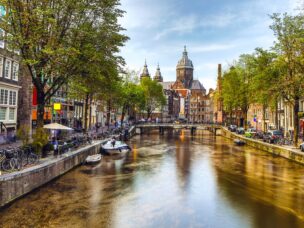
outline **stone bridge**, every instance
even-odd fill
[[[144,124],[139,124],[135,125],[137,135],[138,134],[142,134],[150,130],[155,129],[159,129],[160,134],[163,134],[165,130],[172,129],[189,129],[191,130],[191,134],[194,134],[196,130],[207,130],[213,132],[215,136],[218,130],[222,128],[222,126],[221,125],[213,124],[184,124],[164,123],[146,123]]]

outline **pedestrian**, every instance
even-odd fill
[[[111,140],[112,147],[114,147],[116,142],[116,140],[114,136]]]
[[[54,156],[57,156],[58,154],[59,145],[58,147],[58,141],[56,137],[53,137],[52,139],[52,143],[54,150]]]

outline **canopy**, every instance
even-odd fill
[[[43,129],[44,128],[46,129],[59,130],[73,130],[73,129],[57,123],[52,123],[50,124],[44,125]]]

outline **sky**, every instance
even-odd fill
[[[269,48],[273,45],[275,38],[272,31],[269,27],[272,22],[269,16],[274,13],[282,13],[287,12],[293,14],[299,13],[297,9],[302,4],[304,0],[121,0],[121,9],[126,11],[124,17],[119,19],[120,24],[125,28],[124,34],[128,35],[130,39],[122,49],[120,54],[125,58],[128,69],[141,72],[146,58],[149,71],[151,76],[155,75],[157,64],[159,63],[164,81],[175,81],[176,77],[176,66],[179,59],[181,58],[184,46],[187,45],[188,56],[192,60],[194,67],[194,79],[199,79],[206,89],[212,88],[216,88],[217,66],[220,62],[225,70],[235,60],[242,54],[248,54],[254,52],[255,47]]]

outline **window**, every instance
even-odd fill
[[[19,64],[15,62],[13,63],[13,67],[12,80],[18,81],[19,66]]]
[[[14,91],[10,91],[9,96],[9,105],[16,105],[16,92]]]
[[[8,102],[8,90],[4,90],[4,103],[2,104],[7,104]]]
[[[4,74],[5,72],[4,77],[6,78],[10,78],[11,76],[11,60],[6,59],[5,64],[5,70]]]
[[[0,120],[5,120],[6,118],[6,109],[8,108],[0,107]]]
[[[4,104],[4,89],[1,89],[0,92],[0,104]]]
[[[3,77],[3,62],[4,60],[2,56],[0,56],[0,77]]]
[[[5,45],[4,39],[5,33],[3,29],[0,29],[0,48],[4,48],[4,43]]]
[[[9,120],[15,120],[15,108],[9,108]]]

